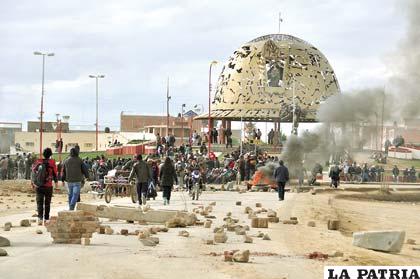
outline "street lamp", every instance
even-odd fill
[[[167,109],[166,107],[167,112],[166,123],[167,121],[166,126],[166,136],[170,137],[169,136],[169,120],[170,116],[169,111],[169,101],[171,100],[171,96],[169,94],[169,76],[167,79],[167,88],[166,101]]]
[[[45,74],[45,57],[48,56],[54,56],[54,53],[49,53],[36,51],[32,54],[37,55],[41,55],[42,57],[42,81],[41,98],[41,102],[40,121],[40,159],[42,159],[42,147],[43,141],[42,143],[43,137],[43,112],[44,114],[43,107],[44,92]]]
[[[208,116],[208,154],[210,154],[211,148],[211,133],[210,128],[211,130],[211,82],[212,66],[217,64],[218,63],[217,61],[213,61],[210,63],[209,72],[209,87],[208,106],[208,111],[209,109]]]
[[[96,80],[96,124],[96,151],[98,151],[98,136],[99,132],[98,121],[98,80],[105,77],[105,75],[101,75],[97,74],[99,75],[89,75],[89,78],[95,78]]]
[[[181,144],[183,144],[184,136],[184,109],[186,105],[187,104],[182,104],[181,113],[181,130],[182,130],[181,134],[182,132],[181,137]]]

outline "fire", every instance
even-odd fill
[[[252,184],[253,185],[265,185],[276,186],[276,184],[274,180],[270,177],[268,177],[263,173],[265,172],[260,171],[256,171],[253,177]]]

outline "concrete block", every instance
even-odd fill
[[[10,246],[10,242],[7,238],[0,236],[0,247],[6,247]]]
[[[267,217],[277,217],[277,213],[276,212],[272,210],[268,210],[267,215]]]
[[[81,244],[85,246],[91,245],[90,244],[90,238],[81,238]]]
[[[307,226],[311,227],[315,227],[316,225],[315,221],[308,221]]]
[[[29,220],[28,219],[24,219],[20,221],[20,226],[24,227],[28,227],[32,225],[31,224]]]
[[[243,251],[238,251],[233,254],[233,261],[237,262],[246,263],[249,261],[250,252],[249,250],[245,250]]]
[[[298,221],[296,220],[283,220],[283,224],[287,224],[296,225],[298,224]]]
[[[12,223],[10,222],[6,222],[4,225],[4,231],[10,231],[12,227]]]
[[[212,222],[211,220],[208,220],[204,222],[204,227],[207,228],[211,228]]]
[[[261,239],[266,240],[271,240],[271,239],[268,234],[264,234],[263,238]]]
[[[400,252],[402,248],[404,242],[405,236],[405,231],[364,231],[360,232],[353,233],[353,245],[356,246],[368,249],[386,252]]]
[[[228,238],[225,232],[218,232],[214,234],[214,242],[217,243],[224,243],[226,242]]]
[[[328,220],[328,225],[327,223],[328,230],[339,230],[340,221],[338,220]]]
[[[103,218],[107,218],[123,220],[127,220],[143,222],[150,223],[164,223],[177,215],[179,217],[185,217],[190,222],[193,220],[189,213],[180,211],[172,210],[153,210],[151,209],[146,212],[141,210],[137,208],[129,207],[117,206],[95,205],[84,203],[77,203],[77,209],[81,211],[87,212],[97,217]]]
[[[247,235],[244,235],[243,240],[244,238],[244,243],[253,243],[253,238]]]
[[[9,255],[8,254],[6,250],[0,248],[0,257],[5,256]]]
[[[268,228],[268,218],[252,218],[251,221],[251,227],[254,228]]]
[[[182,230],[183,231],[179,231],[178,236],[186,237],[190,237],[188,236],[190,235],[188,231]]]

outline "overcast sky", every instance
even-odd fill
[[[167,75],[170,77],[171,113],[179,113],[182,103],[186,103],[188,108],[195,104],[207,104],[209,61],[216,60],[222,63],[215,68],[215,82],[225,60],[242,44],[262,35],[278,32],[278,11],[282,12],[284,20],[281,26],[281,32],[296,36],[309,42],[321,50],[334,68],[343,91],[366,87],[383,86],[389,72],[385,57],[395,51],[398,42],[404,35],[406,22],[395,0],[258,0],[240,0],[140,1],[96,1],[80,0],[64,1],[0,0],[0,121],[23,122],[38,119],[40,108],[42,57],[32,55],[35,50],[55,52],[55,57],[48,57],[46,63],[45,120],[55,120],[55,114],[70,115],[70,124],[94,126],[95,118],[95,81],[88,78],[89,74],[105,74],[106,78],[100,81],[100,126],[118,127],[121,110],[146,114],[164,114]]]

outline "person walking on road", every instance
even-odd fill
[[[136,179],[136,185],[138,198],[139,206],[144,205],[146,205],[146,199],[148,188],[148,183],[151,178],[152,180],[151,170],[147,163],[142,159],[142,154],[141,156],[140,154],[136,156],[137,161],[133,166],[129,176],[128,181],[131,181],[134,177],[135,175]]]
[[[274,172],[274,177],[277,183],[278,189],[278,193],[279,201],[283,201],[284,200],[285,192],[285,186],[286,184],[289,180],[289,172],[287,167],[285,165],[284,167],[284,162],[281,160],[280,159],[279,165],[280,166],[276,168]]]
[[[68,196],[69,210],[74,210],[77,202],[79,198],[82,182],[84,178],[89,179],[89,173],[87,168],[83,161],[79,156],[79,151],[75,148],[71,148],[70,153],[70,157],[65,160],[63,164],[63,168],[62,179],[63,183],[67,181],[68,192]]]
[[[167,157],[160,171],[160,178],[161,184],[163,188],[163,195],[164,205],[166,205],[170,203],[171,193],[174,183],[178,185],[178,180],[175,168],[172,163],[171,158]]]
[[[53,186],[52,182],[54,181],[55,187],[58,188],[57,169],[55,161],[56,160],[50,159],[52,155],[52,151],[49,147],[43,150],[43,159],[39,159],[35,162],[34,167],[32,171],[34,174],[34,181],[32,181],[32,185],[35,189],[36,193],[36,198],[38,217],[38,225],[47,225],[49,221],[50,213],[50,207],[53,191]]]

